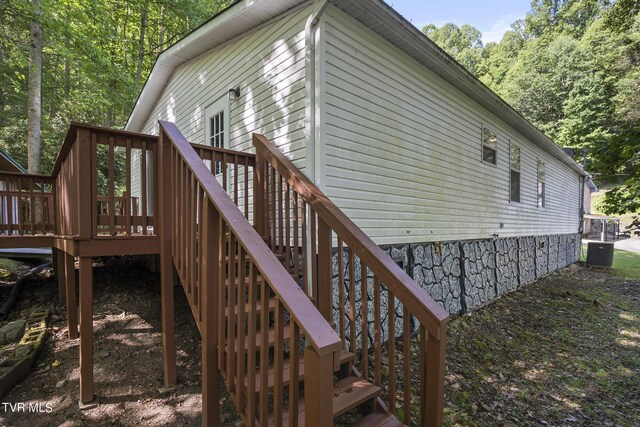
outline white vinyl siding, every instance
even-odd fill
[[[158,135],[158,119],[174,122],[190,143],[205,144],[205,109],[216,100],[227,93],[230,88],[240,87],[241,96],[230,104],[230,124],[229,149],[254,152],[251,136],[253,132],[263,133],[271,140],[299,167],[304,168],[305,144],[304,122],[305,108],[305,90],[304,69],[305,49],[304,28],[310,9],[306,7],[281,16],[277,19],[240,36],[179,67],[174,73],[145,123],[141,132]],[[140,182],[133,182],[136,187]]]
[[[325,186],[326,194],[379,244],[486,238],[498,233],[501,237],[569,233],[577,233],[579,224],[579,176],[566,166],[515,131],[488,111],[366,27],[334,7],[330,7],[325,18],[326,50],[326,122],[324,130]],[[521,149],[521,203],[509,204],[509,140],[516,141]],[[497,167],[482,162],[482,129],[485,125],[497,134]],[[546,162],[546,209],[537,209],[537,158]]]

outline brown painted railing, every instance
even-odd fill
[[[0,172],[0,236],[47,235],[52,233],[55,227],[54,208],[54,181],[50,176],[5,172]]]
[[[154,235],[155,218],[153,213],[157,211],[157,168],[152,166],[157,163],[156,154],[157,137],[74,123],[70,127],[54,167],[52,175],[55,179],[57,217],[59,221],[57,233],[62,236],[76,236],[80,238],[119,238],[142,235]],[[139,178],[139,188],[132,189],[132,177],[135,173]]]
[[[161,260],[171,257],[189,301],[203,339],[203,425],[216,425],[219,416],[218,373],[222,376],[241,416],[248,425],[267,425],[270,414],[277,423],[288,413],[289,425],[297,425],[300,403],[298,362],[305,358],[304,397],[308,404],[304,410],[306,426],[324,426],[332,424],[333,367],[342,347],[340,338],[305,295],[195,151],[173,124],[160,121],[160,164],[163,171],[160,189],[161,203]],[[288,355],[291,372],[285,385],[285,341],[289,342]],[[262,187],[261,175],[253,174],[253,187]],[[273,379],[270,383],[268,365],[273,363]],[[196,147],[202,157],[205,148]],[[289,390],[285,401],[285,387]],[[246,156],[248,167],[251,157]],[[269,331],[273,327],[272,339]]]
[[[254,135],[253,140],[256,151],[256,172],[258,185],[254,188],[255,212],[255,225],[260,234],[267,235],[272,249],[283,256],[290,272],[300,277],[300,284],[314,301],[322,315],[335,326],[345,349],[359,354],[355,368],[357,374],[383,388],[383,398],[377,403],[394,414],[401,413],[406,424],[416,421],[422,425],[442,425],[444,399],[444,363],[448,314],[330,200],[264,136]],[[411,367],[419,362],[420,386],[415,394],[412,385]],[[420,352],[419,361],[411,352],[411,336],[418,332]],[[382,347],[386,346],[388,366],[383,366]],[[338,277],[333,279],[333,263],[337,263]]]
[[[203,145],[195,144],[190,144],[212,172],[214,172],[223,188],[232,198],[237,207],[241,209],[247,219],[250,219],[250,214],[251,198],[250,194],[253,177],[253,170],[255,166],[255,154],[235,151]]]

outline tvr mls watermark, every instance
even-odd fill
[[[2,408],[6,414],[7,412],[16,413],[49,413],[53,412],[53,405],[50,403],[43,403],[39,402],[31,403],[18,402],[16,403],[2,402]]]

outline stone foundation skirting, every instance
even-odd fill
[[[463,241],[436,242],[416,244],[388,245],[382,247],[412,278],[452,315],[469,313],[485,306],[503,295],[514,291],[559,268],[565,267],[578,261],[581,247],[581,235],[575,234],[517,237]],[[339,319],[341,304],[346,312],[345,327],[349,332],[350,301],[340,301],[338,289],[342,274],[345,291],[344,295],[348,295],[350,286],[350,269],[346,249],[342,255],[343,272],[338,271],[338,252],[334,250],[333,259],[334,319]],[[362,313],[362,289],[360,260],[356,258],[354,264],[355,301],[354,305],[357,347],[361,349]],[[367,276],[369,342],[371,346],[374,332],[373,306],[374,302],[374,278],[369,270]],[[381,317],[383,341],[387,340],[388,294],[383,285],[380,294]],[[396,314],[395,330],[397,336],[402,335],[403,309],[396,299],[394,310]],[[412,332],[419,327],[412,323]]]

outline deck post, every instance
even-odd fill
[[[253,200],[254,208],[253,212],[254,216],[254,226],[259,235],[264,236],[262,237],[269,235],[266,229],[265,208],[266,168],[266,163],[263,156],[260,152],[256,152],[256,160],[253,177]]]
[[[64,272],[65,270],[65,260],[63,252],[54,247],[52,250],[52,264],[54,272],[55,277],[58,284],[59,302],[61,306],[66,304],[66,288]]]
[[[334,354],[330,353],[320,356],[313,347],[307,346],[304,351],[305,369],[304,389],[305,395],[305,401],[310,403],[305,404],[305,426],[329,426],[333,425],[333,378]]]
[[[173,232],[172,227],[172,198],[171,153],[171,142],[164,135],[162,131],[157,145],[159,169],[163,171],[159,180],[158,193],[158,204],[159,208],[155,213],[158,223],[160,243],[161,300],[162,314],[162,331],[164,374],[165,387],[170,387],[176,384],[176,353],[174,307],[174,272],[172,254],[172,245],[171,236]]]
[[[64,260],[64,278],[66,290],[67,316],[68,333],[69,339],[74,339],[78,338],[78,325],[77,308],[76,289],[75,266],[75,260],[73,256],[62,251]]]
[[[219,426],[220,410],[219,398],[220,378],[218,369],[217,328],[216,318],[220,314],[216,309],[218,302],[217,298],[218,294],[217,286],[222,285],[215,282],[217,263],[220,249],[219,220],[218,212],[212,206],[206,195],[201,201],[203,210],[202,219],[202,241],[206,243],[202,244],[203,253],[202,257],[203,263],[201,274],[201,288],[203,304],[202,347],[202,426]]]
[[[329,324],[334,325],[333,318],[332,297],[333,299],[332,284],[333,283],[331,274],[332,268],[332,258],[331,254],[332,248],[332,232],[328,225],[320,218],[318,218],[318,252],[317,273],[318,277],[317,298],[317,307]]]
[[[92,271],[92,257],[80,257],[79,262],[80,311],[80,399],[81,403],[87,403],[94,400],[93,385],[93,294]]]
[[[91,130],[84,128],[79,128],[77,132],[77,140],[74,146],[74,152],[76,156],[77,168],[75,172],[76,187],[78,194],[77,201],[77,216],[78,220],[77,227],[77,235],[86,239],[92,235],[93,214],[94,216],[97,197],[93,192],[93,185],[92,184],[96,177],[91,165]]]
[[[439,341],[422,327],[420,340],[421,344],[421,375],[422,391],[421,395],[422,417],[421,421],[423,426],[441,426],[443,421],[444,405],[444,381],[445,371],[446,339],[446,327],[442,327]]]

